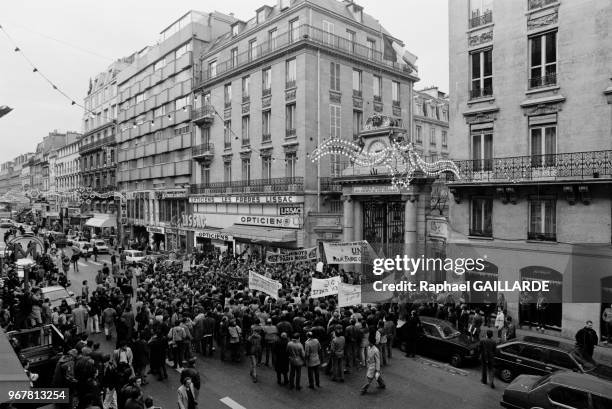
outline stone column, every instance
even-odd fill
[[[407,194],[402,195],[402,200],[405,201],[405,210],[404,243],[405,253],[409,258],[417,258],[417,218],[418,194],[414,193]]]
[[[354,233],[353,229],[354,217],[353,207],[354,203],[350,195],[342,195],[344,219],[343,228],[343,241],[348,242],[353,241]]]
[[[359,200],[354,200],[353,213],[354,213],[353,218],[353,241],[359,241],[363,240],[363,209],[362,202],[358,201]]]

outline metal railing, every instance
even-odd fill
[[[470,99],[474,99],[486,97],[494,95],[493,94],[493,88],[491,87],[487,87],[483,88],[479,88],[470,90]]]
[[[211,143],[202,143],[204,144],[197,145],[192,147],[192,157],[203,156],[201,155],[209,154],[213,154],[214,152],[214,145]]]
[[[296,129],[294,128],[290,129],[286,129],[286,137],[292,137],[296,135]]]
[[[550,241],[556,241],[556,233],[552,233],[532,232],[528,232],[528,236],[527,239],[529,240]]]
[[[286,87],[284,88],[288,89],[296,87],[296,81],[294,80],[290,80],[292,81],[286,81]]]
[[[95,149],[96,148],[114,143],[115,143],[115,135],[111,135],[101,139],[85,144],[84,144],[79,148],[79,152],[83,152]]]
[[[271,142],[271,133],[263,133],[262,136],[262,143],[269,142]]]
[[[262,92],[262,96],[266,96],[271,95],[271,88],[266,88],[268,89],[263,89]]]
[[[244,138],[244,136],[241,140],[241,145],[242,147],[249,146],[250,146],[250,138]]]
[[[483,25],[487,24],[492,22],[492,12],[491,10],[487,10],[481,15],[476,16],[471,18],[469,22],[469,24],[470,28],[474,28]]]
[[[453,161],[459,167],[460,179],[454,181],[458,183],[487,182],[495,182],[499,183],[544,180],[579,180],[605,178],[612,178],[612,150],[594,151],[510,157],[501,158]]]
[[[342,188],[341,184],[335,181],[334,178],[328,177],[321,177],[320,180],[320,190],[323,192],[342,192]]]
[[[543,87],[552,86],[557,84],[557,73],[550,73],[546,75],[539,77],[534,77],[529,79],[529,87],[530,89]]]
[[[207,118],[213,119],[215,115],[215,110],[213,106],[211,105],[205,105],[201,107],[193,109],[192,112],[192,117],[194,121],[196,121],[200,119]]]
[[[304,191],[304,182],[303,177],[286,177],[282,178],[275,178],[257,179],[223,182],[217,182],[201,184],[192,184],[190,188],[191,194],[212,194],[235,193],[257,193],[280,192],[285,192],[300,193]]]
[[[207,67],[201,67],[195,78],[198,85],[216,78],[252,62],[264,58],[272,53],[292,45],[304,42],[332,48],[336,51],[341,51],[355,57],[377,63],[398,71],[412,71],[409,65],[392,60],[386,60],[381,51],[371,49],[367,46],[333,34],[307,24],[303,24],[293,29],[277,35],[274,39],[264,42],[258,46],[255,52],[248,50],[224,61],[217,62],[215,69],[211,70]]]
[[[362,92],[361,90],[357,90],[353,89],[353,97],[362,98]]]
[[[488,230],[478,229],[474,229],[470,228],[469,231],[469,236],[478,237],[492,237],[492,231]]]
[[[550,4],[556,3],[560,0],[529,0],[528,5],[528,9],[530,10],[544,7]]]

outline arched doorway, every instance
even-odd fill
[[[381,201],[371,200],[363,202],[363,237],[372,247],[377,254],[382,257],[392,258],[397,255],[403,255],[405,202],[399,201]]]
[[[563,277],[561,273],[551,268],[540,266],[530,266],[520,269],[520,277],[521,281],[549,281],[549,290],[547,293],[522,291],[519,300],[519,323],[531,327],[540,327],[560,331],[562,318],[562,297]]]
[[[601,279],[601,302],[600,321],[600,333],[602,341],[606,336],[608,343],[612,342],[612,322],[608,322],[604,321],[603,316],[604,310],[608,315],[612,314],[610,311],[612,308],[612,276],[608,276]]]

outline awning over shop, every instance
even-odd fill
[[[88,226],[101,228],[108,227],[116,227],[116,220],[112,217],[104,217],[106,218],[98,217],[95,217],[88,219],[85,224]]]
[[[259,242],[280,243],[288,243],[297,241],[297,231],[293,230],[255,226],[237,225],[235,224],[220,231],[222,232],[238,238],[247,239],[251,241]]]

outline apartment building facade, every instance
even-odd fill
[[[420,154],[433,160],[449,157],[448,133],[449,129],[449,100],[448,95],[442,92],[436,87],[430,87],[423,89],[414,91],[414,136],[413,141],[417,150]]]
[[[327,138],[358,140],[367,119],[375,113],[393,118],[394,123],[410,124],[413,81],[417,79],[414,70],[398,59],[394,47],[400,50],[403,45],[354,2],[329,0],[279,1],[275,6],[263,6],[255,10],[255,16],[247,21],[238,21],[202,56],[194,93],[197,100],[192,118],[195,125],[189,212],[195,220],[206,221],[204,226],[186,226],[196,248],[214,247],[263,255],[268,251],[314,247],[323,241],[339,241],[343,239],[342,219],[340,215],[342,187],[330,179],[341,176],[347,165],[340,157],[326,158],[319,164],[312,164],[308,154]]]
[[[504,293],[510,315],[531,328],[541,326],[570,337],[589,319],[593,320],[598,333],[603,302],[612,303],[611,247],[612,183],[612,96],[611,78],[612,55],[607,30],[600,30],[612,20],[612,4],[605,0],[531,0],[511,1],[489,0],[460,0],[449,2],[451,83],[450,124],[451,138],[449,147],[461,170],[461,178],[450,185],[454,200],[450,217],[453,232],[448,250],[451,254],[487,258],[487,268],[477,279],[549,281],[552,289],[547,293]],[[473,298],[472,302],[493,305],[503,297],[501,293],[492,292]]]
[[[127,223],[124,230],[124,236],[146,242],[150,234],[164,232],[166,222],[176,228],[179,217],[187,208],[187,194],[191,176],[191,122],[193,78],[193,56],[198,55],[214,39],[228,30],[233,18],[217,12],[209,13],[190,11],[161,32],[160,43],[144,49],[135,55],[133,63],[121,71],[117,77],[118,94],[117,181],[119,189],[127,192]],[[185,236],[176,234],[166,243],[165,235],[156,237],[155,247],[186,248]]]

